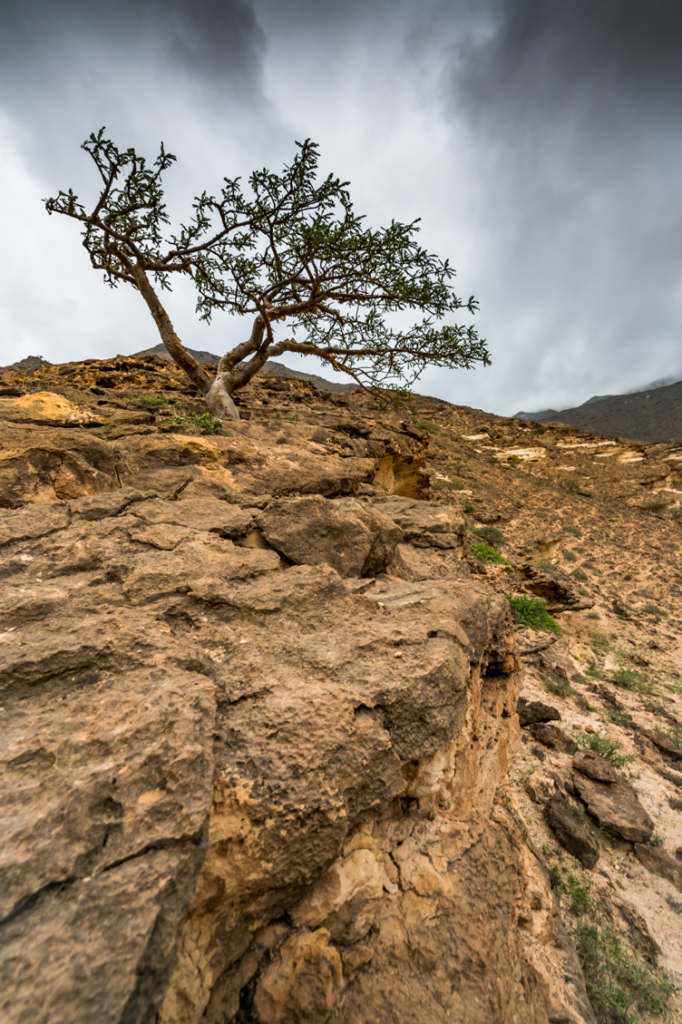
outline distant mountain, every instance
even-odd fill
[[[312,383],[321,390],[325,390],[334,393],[341,393],[353,390],[357,385],[353,383],[344,383],[332,382],[315,374],[294,370],[281,363],[269,359],[265,364],[261,373],[287,377]],[[217,367],[221,357],[209,352],[189,349],[188,350],[201,365]],[[169,355],[162,343],[133,354],[136,356],[155,355],[165,359],[170,359]]]
[[[4,369],[10,369],[19,371],[30,372],[40,368],[39,367],[53,365],[41,356],[28,356],[8,366],[1,368]]]
[[[517,417],[537,422],[560,422],[591,431],[645,441],[682,440],[682,380],[667,386],[660,386],[622,395],[596,396],[579,407],[561,410],[544,410],[538,413],[518,412]]]

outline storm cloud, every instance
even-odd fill
[[[311,0],[141,1],[102,5],[68,0],[5,4],[0,18],[0,190],[5,239],[0,272],[1,363],[38,352],[53,361],[133,351],[156,342],[153,323],[132,290],[108,291],[90,268],[75,226],[46,216],[39,199],[71,185],[89,201],[97,184],[79,143],[103,124],[117,143],[154,155],[161,138],[180,159],[167,178],[170,212],[184,217],[194,194],[261,165],[276,168],[293,155],[294,140],[312,136],[321,145],[322,167],[350,180],[355,206],[375,224],[422,217],[422,242],[455,264],[459,291],[480,299],[479,330],[487,337],[494,365],[488,369],[425,373],[418,390],[497,412],[573,405],[597,393],[614,392],[682,371],[682,195],[682,9],[674,2],[515,0],[442,0],[315,3]],[[179,288],[169,305],[188,345],[219,351],[239,337],[240,324],[216,319],[210,328],[196,322],[190,290]]]

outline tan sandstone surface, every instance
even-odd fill
[[[370,1021],[572,1024],[595,1021],[570,933],[574,921],[549,879],[559,848],[542,812],[553,793],[578,805],[580,787],[622,785],[582,775],[572,762],[575,736],[605,731],[638,757],[623,777],[664,846],[612,836],[599,839],[596,867],[576,870],[625,938],[679,977],[682,896],[669,863],[650,860],[681,845],[682,773],[650,737],[680,714],[678,445],[649,445],[501,419],[426,398],[384,410],[360,391],[338,398],[299,381],[258,378],[240,396],[243,419],[213,434],[177,371],[153,357],[127,358],[0,374],[0,538],[3,578],[0,657],[3,717],[2,1004],[7,1021],[318,1024]],[[559,639],[515,625],[505,593],[543,595],[564,629]],[[518,724],[518,696],[557,708],[556,733]],[[470,550],[485,525],[500,530],[499,549],[512,565],[482,563]],[[630,667],[629,688],[612,682]]]

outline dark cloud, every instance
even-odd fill
[[[103,123],[116,141],[153,155],[161,137],[179,159],[168,180],[171,207],[184,216],[191,195],[256,166],[278,167],[292,155],[294,139],[310,136],[321,143],[322,167],[350,179],[357,208],[374,224],[422,216],[422,242],[453,262],[463,294],[475,293],[482,303],[478,326],[489,341],[494,366],[482,372],[425,375],[422,388],[445,398],[499,411],[574,404],[594,394],[623,389],[682,370],[679,340],[682,315],[682,196],[682,6],[662,0],[422,0],[343,0],[327,5],[315,0],[127,0],[107,5],[78,0],[10,2],[0,12],[0,130],[6,179],[4,219],[29,254],[56,245],[59,255],[37,289],[24,289],[14,257],[0,276],[2,332],[23,346],[41,351],[41,331],[50,339],[51,358],[123,348],[131,351],[153,341],[133,294],[109,296],[88,267],[75,234],[40,212],[39,198],[69,184],[87,195],[94,182],[78,144]],[[218,322],[210,336],[193,321],[191,297],[176,292],[171,300],[184,337],[195,347],[221,349],[233,328]]]

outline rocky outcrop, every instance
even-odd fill
[[[2,1005],[7,1021],[195,1024],[252,1021],[262,1024],[459,1021],[474,1024],[592,1020],[571,944],[560,928],[548,880],[496,793],[518,744],[518,662],[506,598],[463,572],[443,573],[463,552],[462,514],[381,489],[377,481],[389,462],[402,489],[418,488],[416,454],[390,447],[371,426],[358,431],[358,448],[341,456],[306,434],[294,446],[273,441],[257,423],[244,422],[231,437],[167,433],[144,421],[109,418],[105,427],[0,424],[6,441],[0,465],[2,569],[0,683],[8,740],[0,765],[8,834],[3,844]]]

